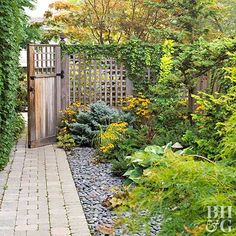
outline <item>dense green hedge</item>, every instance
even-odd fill
[[[15,110],[16,104],[16,94],[18,86],[19,67],[18,66],[19,59],[20,45],[24,37],[24,32],[23,30],[25,22],[25,18],[23,6],[30,6],[30,0],[0,0],[0,170],[7,163],[9,154],[16,138],[22,126],[22,122]]]

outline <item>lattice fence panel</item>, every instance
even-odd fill
[[[78,100],[83,104],[86,105],[93,103],[99,100],[104,101],[108,105],[117,107],[122,106],[122,102],[124,98],[132,93],[132,83],[126,77],[126,72],[124,67],[122,64],[118,64],[113,58],[95,59],[89,60],[78,55],[79,54],[75,54],[70,56],[69,68],[70,80],[70,102]]]

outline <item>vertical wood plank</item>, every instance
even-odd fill
[[[41,108],[42,110],[41,105],[42,105],[41,102],[41,79],[35,79],[35,111],[35,140],[31,140],[33,141],[40,140],[41,138]]]
[[[78,65],[77,69],[78,73],[78,100],[81,101],[81,60],[82,59],[78,58]]]
[[[52,74],[53,72],[53,68],[52,70],[53,62],[52,64],[53,57],[52,52],[53,54],[52,50],[53,48],[51,45],[49,48],[49,73]]]
[[[122,105],[123,103],[123,98],[124,100],[123,95],[123,79],[124,75],[123,64],[121,64],[120,71],[120,97]]]
[[[91,90],[92,84],[92,61],[90,61],[88,67],[88,86],[86,83],[86,87],[88,87],[88,97],[87,95],[88,100],[88,104],[91,104],[92,102],[92,94]],[[89,61],[86,61],[86,65],[88,62]]]
[[[62,68],[61,68],[64,72],[64,77],[61,81],[61,109],[63,110],[67,108],[69,106],[70,102],[70,74],[69,65],[70,61],[69,54],[68,56],[67,54],[63,56],[62,61]]]
[[[99,80],[98,78],[99,82],[99,100],[102,100],[102,85],[103,87],[102,83],[103,79],[102,70],[102,65],[100,64],[102,64],[100,60],[99,69]]]
[[[107,90],[108,84],[107,86],[108,79],[109,73],[108,75],[109,71],[107,69],[107,58],[105,61],[105,86],[104,91],[105,89],[104,94],[105,99],[104,97],[105,101],[104,101],[107,105]]]
[[[31,79],[31,76],[34,76],[35,70],[35,63],[34,50],[34,46],[32,45],[28,45],[27,48],[27,62],[28,74],[27,72],[28,82],[28,146],[31,147],[31,140],[35,140],[36,136],[35,131],[35,104],[34,106],[35,95],[33,91],[29,91],[32,89],[35,89],[35,81]]]
[[[110,71],[109,72],[109,78],[110,88],[110,92],[109,96],[110,94],[109,99],[110,100],[109,103],[111,107],[112,105],[112,94],[113,90],[112,92],[113,88],[112,78],[112,74],[113,68],[112,70],[113,64],[113,62],[111,58],[109,60],[109,67]]]
[[[47,78],[40,78],[42,79],[38,79],[37,82],[41,81],[40,82],[40,102],[39,100],[40,106],[40,114],[37,115],[39,115],[41,119],[40,120],[40,139],[47,137],[46,126],[47,121],[46,118],[47,113],[46,110],[47,101],[46,100],[46,96],[48,92],[47,89],[48,89],[47,82]]]
[[[93,102],[96,102],[97,100],[97,60],[95,60],[97,59],[93,60],[93,73],[94,87],[94,97]]]
[[[83,79],[84,85],[83,83],[84,88],[83,93],[84,93],[83,100],[84,105],[87,105],[87,101],[86,96],[88,95],[87,92],[87,71],[85,58],[83,56],[83,71],[84,81]]]
[[[62,108],[62,103],[61,99],[62,95],[62,89],[61,84],[62,80],[61,76],[56,76],[55,79],[55,95],[54,100],[56,101],[55,108],[55,114],[59,114],[59,112]],[[61,65],[61,50],[60,46],[56,46],[55,49],[55,62],[56,60],[55,66],[56,74],[60,74],[62,70]],[[59,118],[58,116],[57,123],[58,125],[59,119]]]
[[[117,76],[118,68],[117,63],[115,63],[115,105],[117,108],[118,104],[118,74]]]
[[[74,103],[75,101],[76,93],[75,95],[76,90],[75,77],[76,69],[76,65],[75,54],[73,57],[73,65],[72,69],[73,73],[73,75],[72,79],[73,77],[72,82],[72,99]]]
[[[126,95],[128,96],[132,95],[133,91],[133,85],[132,81],[127,78],[126,79]]]

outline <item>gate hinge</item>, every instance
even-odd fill
[[[62,80],[64,77],[64,71],[62,69],[61,73],[57,73],[56,76],[60,76]]]

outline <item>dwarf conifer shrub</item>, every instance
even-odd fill
[[[84,146],[90,146],[94,144],[97,140],[98,135],[101,129],[105,131],[109,124],[117,122],[121,122],[123,121],[128,123],[132,123],[133,119],[129,113],[125,113],[114,108],[109,107],[103,101],[98,101],[90,106],[90,111],[81,111],[76,117],[76,122],[69,124],[70,131],[77,144]]]

